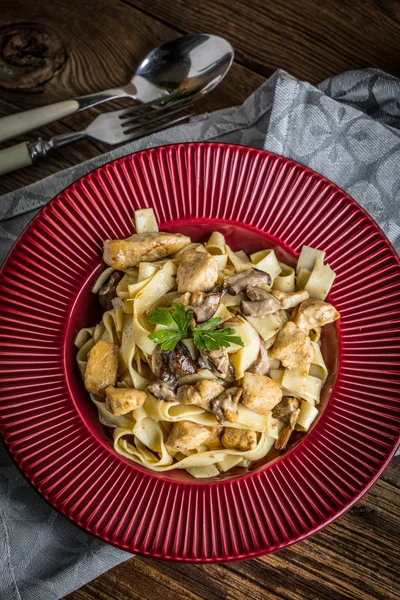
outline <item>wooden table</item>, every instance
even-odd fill
[[[240,103],[279,67],[314,83],[344,70],[377,67],[400,77],[400,3],[394,0],[174,0],[43,0],[36,2],[25,0],[2,0],[0,14],[0,116],[128,82],[137,62],[155,45],[185,33],[202,31],[226,36],[236,50],[236,61],[224,82],[196,108],[200,113]],[[400,549],[400,461],[399,457],[357,506],[318,535],[279,553],[248,561],[212,566],[174,564],[135,557],[68,596],[67,600],[156,600],[283,599],[287,600],[322,599],[397,600],[400,596]],[[0,193],[8,192],[103,152],[107,148],[97,143],[83,142],[34,166],[3,177],[0,181]],[[102,109],[94,109],[41,129],[40,135],[47,137],[80,129]],[[34,140],[36,133],[23,138]]]

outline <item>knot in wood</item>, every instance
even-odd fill
[[[0,86],[7,89],[34,92],[41,92],[42,84],[48,81],[58,71],[65,61],[66,57],[65,49],[58,34],[45,25],[33,23],[15,23],[0,28]]]

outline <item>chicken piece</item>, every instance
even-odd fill
[[[202,380],[193,385],[184,385],[179,387],[177,393],[177,400],[183,404],[199,406],[205,410],[210,410],[210,401],[220,395],[224,391],[224,387],[219,382],[210,380]]]
[[[207,446],[208,450],[222,449],[221,436],[224,430],[222,427],[207,427],[209,434],[208,438],[202,443]]]
[[[103,259],[106,264],[119,270],[123,270],[134,267],[143,261],[148,262],[156,261],[172,254],[190,243],[190,238],[181,234],[168,233],[164,232],[154,232],[152,233],[145,233],[135,234],[126,239],[109,240],[105,240],[104,247]]]
[[[232,449],[244,452],[255,449],[257,445],[257,435],[256,431],[252,430],[239,429],[228,427],[226,427],[221,441],[223,446],[228,449]]]
[[[117,295],[117,287],[124,275],[124,273],[120,271],[114,271],[101,287],[98,292],[98,299],[101,306],[106,310],[110,310],[114,307],[112,301]]]
[[[321,327],[340,318],[339,312],[330,304],[318,299],[310,299],[301,303],[294,319],[295,324],[302,330],[307,331],[317,326]]]
[[[247,316],[260,317],[267,316],[265,315],[275,313],[281,309],[281,302],[271,294],[260,288],[248,285],[246,288],[246,294],[250,300],[243,300],[240,305],[242,313]]]
[[[243,396],[242,403],[247,408],[261,414],[266,414],[276,406],[280,401],[282,397],[282,392],[277,383],[267,376],[245,372],[243,378],[242,384],[243,390]]]
[[[218,397],[211,400],[210,405],[211,409],[215,416],[218,423],[222,425],[227,421],[232,423],[238,421],[238,413],[237,406],[242,394],[242,389],[236,386],[223,391]]]
[[[272,413],[273,417],[281,420],[285,419],[289,420],[289,415],[300,407],[300,402],[297,398],[290,396],[284,396],[280,402],[273,408]]]
[[[214,315],[218,308],[222,297],[224,294],[221,292],[204,293],[205,292],[186,292],[175,301],[182,303],[186,308],[186,310],[192,310],[194,314],[196,321],[200,323],[207,321]]]
[[[267,375],[270,370],[270,366],[268,354],[266,346],[264,339],[260,336],[259,341],[260,339],[260,348],[258,356],[255,362],[251,366],[248,370],[249,373],[254,373],[260,375]]]
[[[198,359],[198,363],[201,368],[209,369],[216,375],[226,381],[231,382],[235,381],[235,372],[232,364],[230,363],[228,351],[224,346],[219,349],[210,351],[206,350],[200,350],[200,358]]]
[[[300,409],[298,408],[290,414],[289,418],[289,422],[280,430],[278,438],[275,444],[275,448],[279,450],[285,449],[288,443],[293,431],[298,419],[300,413]]]
[[[178,292],[209,292],[215,285],[218,278],[218,264],[208,252],[199,252],[195,251],[184,255],[178,267],[176,280],[177,279]]]
[[[285,292],[278,290],[272,290],[272,294],[280,301],[282,309],[287,310],[295,307],[301,303],[309,298],[309,294],[307,290],[302,290],[295,292]]]
[[[151,395],[160,400],[170,402],[176,400],[177,397],[175,391],[168,383],[161,381],[158,381],[147,384],[146,388]]]
[[[235,295],[244,292],[247,286],[259,287],[262,285],[271,285],[272,281],[271,276],[263,271],[255,268],[249,268],[238,274],[225,278],[224,285],[228,290],[230,294]]]
[[[88,353],[88,358],[84,376],[84,382],[87,391],[96,395],[101,396],[105,396],[105,389],[109,386],[115,385],[117,377],[118,363],[118,346],[102,340],[99,340]]]
[[[174,423],[165,444],[168,451],[179,452],[186,454],[190,451],[205,443],[205,441],[210,437],[210,430],[205,426],[191,422],[191,421],[184,420],[179,422]]]
[[[142,406],[147,398],[146,392],[132,388],[118,388],[110,386],[105,389],[106,399],[106,406],[111,413],[116,416],[123,415]]]
[[[299,328],[294,322],[287,322],[279,332],[270,352],[271,357],[281,361],[282,366],[291,369],[311,364],[314,358],[314,351],[307,333]]]

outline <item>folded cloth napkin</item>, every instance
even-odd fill
[[[352,195],[376,220],[396,249],[400,252],[400,101],[400,80],[377,70],[351,71],[332,78],[315,87],[279,70],[240,106],[196,117],[191,122],[128,144],[77,166],[58,173],[30,186],[4,196],[0,200],[0,261],[4,259],[16,238],[42,206],[73,181],[100,165],[113,159],[145,148],[171,143],[197,141],[216,141],[246,145],[279,153],[302,163],[327,177]],[[0,442],[0,600],[57,600],[132,555],[106,544],[79,529],[51,508],[25,480],[13,463],[4,447]]]

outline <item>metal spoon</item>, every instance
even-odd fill
[[[9,116],[0,119],[0,142],[6,140],[112,99],[126,97],[145,103],[173,95],[174,100],[193,94],[206,94],[221,81],[231,66],[234,54],[232,46],[223,38],[217,36],[204,34],[192,34],[164,43],[156,48],[146,56],[127,85],[34,109]]]

